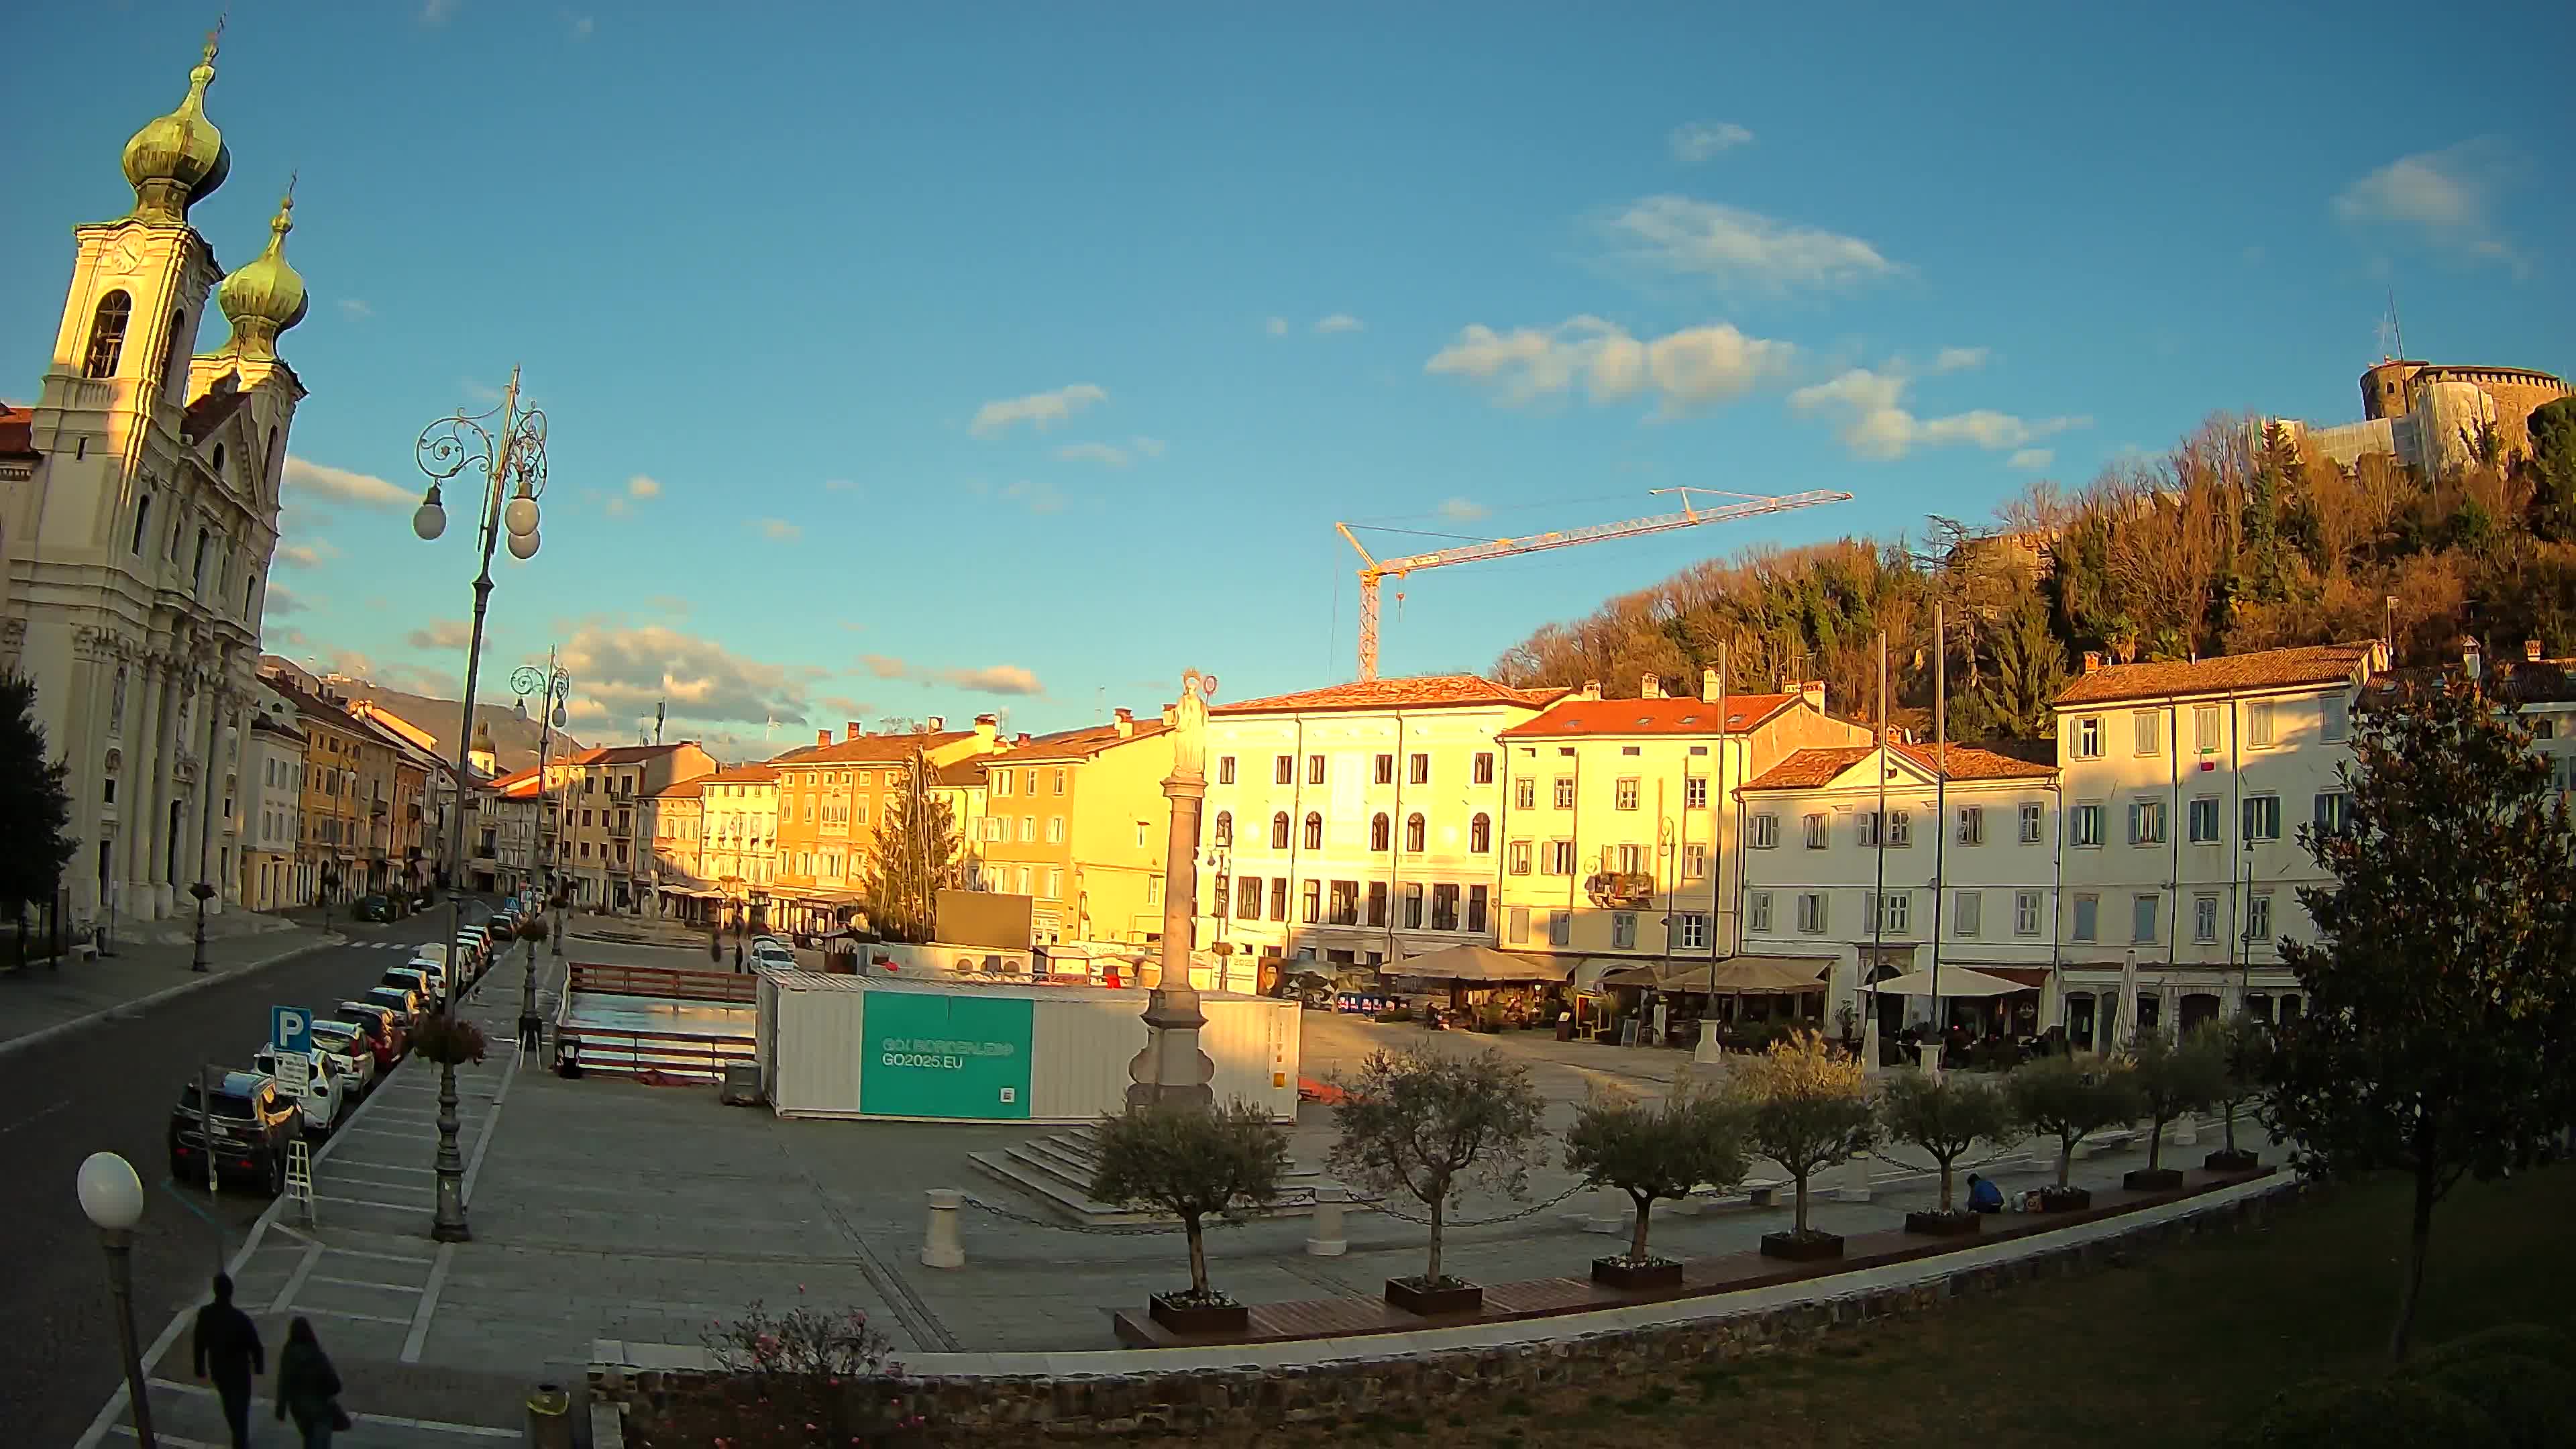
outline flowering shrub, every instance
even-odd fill
[[[781,1449],[785,1446],[860,1446],[871,1449],[914,1443],[926,1423],[897,1382],[902,1366],[891,1357],[891,1345],[859,1310],[829,1311],[802,1305],[781,1314],[756,1302],[736,1321],[713,1324],[703,1339],[721,1373],[672,1396],[629,1423],[629,1442],[650,1449]]]

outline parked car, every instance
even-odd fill
[[[1282,980],[1278,991],[1282,998],[1299,1000],[1302,1009],[1324,1011],[1335,1009],[1336,986],[1330,978],[1316,972],[1299,972]]]
[[[391,898],[382,894],[369,894],[358,899],[354,906],[352,914],[354,919],[367,922],[391,922],[395,917],[395,905]]]
[[[328,1137],[354,1105],[354,1092],[322,1051],[307,1052],[307,1069],[300,1092],[279,1073],[280,1059],[275,1047],[264,1047],[252,1057],[251,1070],[272,1079],[301,1106],[304,1132],[315,1138]]]
[[[473,928],[464,928],[455,937],[452,957],[463,971],[478,972],[487,954],[485,938]]]
[[[409,989],[429,1010],[444,1001],[443,974],[435,969],[415,965],[389,968],[384,972],[379,985]]]
[[[385,1003],[376,1001],[346,1000],[333,1008],[338,1017],[356,1022],[368,1032],[371,1046],[376,1054],[380,1076],[391,1072],[409,1049],[409,1022]]]
[[[361,1024],[342,1020],[317,1020],[311,1023],[310,1031],[314,1049],[329,1058],[335,1071],[346,1081],[356,1095],[362,1096],[369,1092],[378,1078],[378,1061],[373,1042]]]
[[[188,1080],[170,1117],[168,1135],[171,1177],[183,1183],[206,1183],[211,1168],[215,1180],[248,1182],[275,1196],[284,1190],[289,1145],[302,1136],[304,1120],[300,1106],[271,1077],[233,1069],[216,1079],[210,1102],[203,1081]]]
[[[798,970],[798,963],[792,951],[773,940],[753,942],[748,953],[750,964],[756,967],[786,970]]]
[[[426,1013],[425,1003],[415,992],[407,988],[381,985],[361,994],[358,1001],[371,1002],[384,1007],[396,1014],[407,1035],[418,1024]]]

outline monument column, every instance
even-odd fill
[[[1207,695],[1214,693],[1215,679],[1192,670],[1184,674],[1182,696],[1174,713],[1174,767],[1162,786],[1171,806],[1165,874],[1160,978],[1142,1017],[1150,1032],[1147,1045],[1130,1064],[1129,1107],[1163,1105],[1212,1106],[1213,1062],[1198,1048],[1198,1032],[1205,1020],[1189,973],[1196,899],[1196,860],[1200,811],[1206,788],[1204,769]]]

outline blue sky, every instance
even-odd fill
[[[588,737],[623,738],[664,694],[680,727],[752,756],[851,718],[1009,710],[1010,728],[1050,729],[1172,697],[1183,667],[1213,670],[1234,699],[1348,677],[1356,591],[1335,518],[1470,535],[1534,532],[1665,510],[1653,487],[1853,492],[1833,508],[1418,576],[1387,594],[1386,672],[1481,668],[1528,632],[1713,553],[1983,515],[2040,476],[2077,484],[2129,449],[2161,449],[2215,409],[2351,420],[2392,286],[2415,356],[2569,370],[2576,305],[2559,239],[2576,233],[2561,47],[2486,42],[2558,32],[2554,7],[2491,5],[2474,44],[2417,45],[2421,7],[1986,7],[1005,6],[235,3],[208,109],[233,150],[231,180],[193,214],[229,267],[253,256],[289,170],[301,172],[291,253],[315,300],[281,348],[306,381],[269,644],[294,658],[356,656],[389,684],[456,677],[473,564],[462,521],[436,546],[410,537],[414,437],[442,411],[486,405],[515,362],[553,423],[542,554],[497,568],[492,666],[569,646]],[[179,99],[209,13],[140,1],[39,8],[12,21],[22,65],[0,96],[13,154],[0,396],[31,398],[55,329],[73,224],[121,215],[123,139]]]

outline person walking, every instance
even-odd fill
[[[302,1438],[303,1449],[328,1449],[335,1429],[350,1427],[351,1422],[337,1401],[342,1384],[307,1318],[299,1316],[290,1325],[275,1382],[278,1418],[283,1421],[291,1417]]]
[[[234,1284],[227,1274],[217,1273],[212,1280],[213,1301],[201,1308],[196,1319],[193,1340],[194,1371],[199,1380],[211,1380],[217,1390],[234,1449],[247,1449],[252,1380],[265,1370],[264,1352],[253,1320],[232,1302]]]

